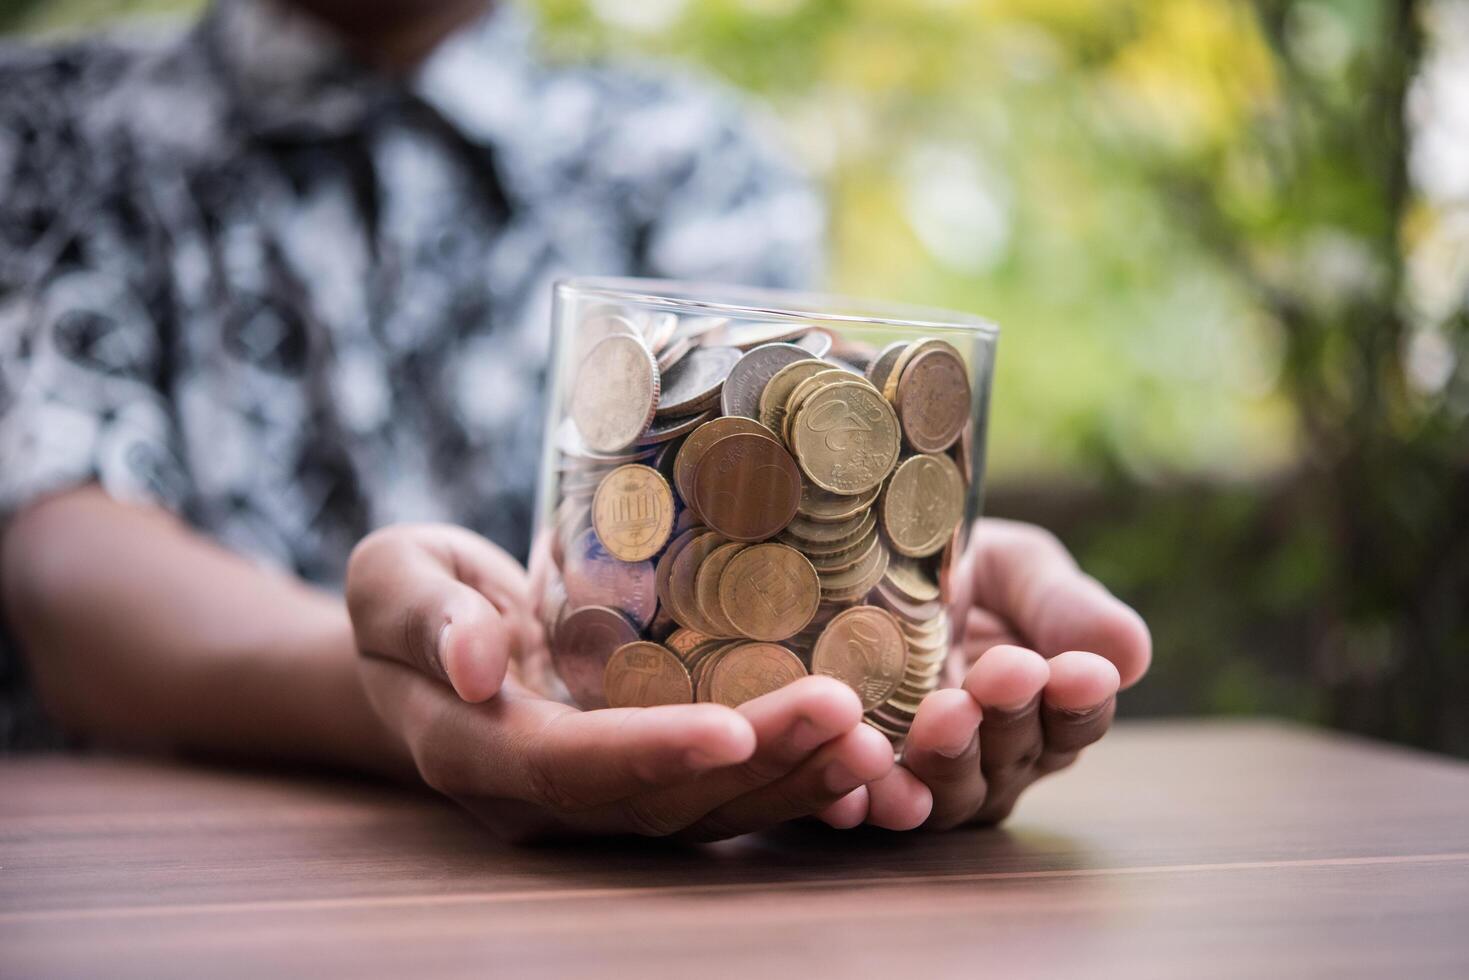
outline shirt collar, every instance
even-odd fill
[[[325,26],[279,0],[217,0],[198,28],[196,36],[219,66],[240,124],[261,135],[311,140],[339,137],[361,129],[372,118],[406,100],[415,98],[427,103],[468,138],[481,143],[494,140],[506,131],[527,84],[534,31],[528,17],[504,2],[442,42],[416,70],[404,78],[394,78],[359,62]]]

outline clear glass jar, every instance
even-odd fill
[[[836,676],[858,691],[870,723],[900,743],[922,697],[937,686],[953,633],[947,617],[950,566],[980,508],[987,408],[998,329],[974,316],[814,295],[637,279],[573,279],[556,286],[551,386],[530,569],[548,634],[556,683],[582,708],[711,700],[734,705],[812,672]]]

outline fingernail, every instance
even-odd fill
[[[440,629],[437,636],[435,649],[432,663],[427,666],[442,679],[449,680],[446,666],[450,634],[451,622],[446,621]]]
[[[1067,721],[1081,722],[1090,720],[1101,714],[1108,706],[1111,700],[1110,698],[1092,706],[1078,709],[1064,708],[1053,708],[1052,710],[1066,717]]]
[[[978,734],[974,733],[961,742],[934,747],[933,751],[939,755],[952,760],[958,759],[976,748],[978,744]]]
[[[862,785],[862,780],[844,764],[839,762],[832,762],[824,769],[824,781],[827,789],[831,792],[844,794]]]
[[[684,757],[685,765],[692,770],[705,770],[719,767],[728,764],[726,761],[701,749],[690,749],[685,752]]]
[[[788,741],[797,752],[806,753],[814,750],[826,740],[826,733],[808,719],[802,718],[797,721],[792,728],[788,737]]]
[[[1021,715],[1039,705],[1042,693],[1038,692],[1031,697],[1012,706],[996,705],[986,707],[987,712],[991,715],[999,714],[1002,718]]]

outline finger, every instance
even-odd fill
[[[689,836],[705,840],[721,839],[762,830],[825,810],[858,788],[884,776],[895,764],[891,745],[883,735],[868,725],[858,724],[849,730],[828,742],[786,776],[716,808],[689,828]]]
[[[414,671],[384,659],[364,663],[373,704],[395,730],[409,732],[409,747],[426,783],[448,795],[461,798],[497,798],[524,801],[565,815],[686,782],[712,770],[724,769],[747,760],[755,747],[755,732],[739,713],[720,705],[704,704],[583,711],[509,690],[485,705],[468,705]],[[387,672],[390,676],[372,677],[372,672]]]
[[[928,819],[933,803],[933,796],[929,789],[904,766],[895,766],[882,778],[868,785],[869,803],[867,819],[868,824],[886,829],[898,831],[912,830],[922,825]]]
[[[454,575],[461,581],[489,599],[520,634],[519,638],[524,649],[533,649],[545,643],[544,630],[536,613],[536,595],[527,572],[513,557],[489,540],[463,528],[434,526],[433,531],[442,531]]]
[[[755,732],[756,748],[744,762],[706,775],[691,784],[627,800],[628,820],[642,833],[655,836],[683,830],[723,804],[782,779],[826,743],[853,729],[861,722],[861,702],[847,685],[828,677],[808,677],[743,704],[737,710]]]
[[[448,681],[464,701],[482,701],[492,696],[501,687],[509,660],[524,638],[519,628],[505,618],[500,609],[483,594],[454,577],[452,560],[406,533],[372,534],[355,549],[348,568],[347,597],[358,646],[368,655],[390,659],[414,667],[429,676]]]
[[[1034,766],[1042,753],[1043,739],[1039,710],[1040,694],[1049,678],[1049,664],[1035,652],[1014,646],[1002,645],[987,651],[966,676],[964,688],[981,706],[984,715],[980,727],[980,766],[987,783],[985,800],[975,818],[988,821],[1001,819],[1008,814],[1020,792],[1035,779]]]
[[[1088,650],[1102,655],[1117,667],[1123,688],[1133,684],[1145,673],[1151,660],[1151,639],[1147,627],[1137,613],[1109,593],[1100,583],[1080,571],[1069,553],[1055,536],[1035,526],[987,518],[976,527],[961,575],[956,576],[956,608],[965,609],[970,603],[993,611],[1014,627],[1025,641],[1047,657],[1069,650]]]
[[[850,829],[859,826],[866,818],[868,813],[869,797],[867,786],[863,785],[856,788],[817,814],[817,818],[835,829]]]
[[[981,767],[979,731],[982,715],[980,707],[971,695],[962,688],[932,692],[920,705],[904,747],[904,765],[929,788],[933,796],[933,807],[926,826],[935,829],[947,829],[967,822],[985,801],[987,783]]]
[[[1050,676],[1043,693],[1041,712],[1044,746],[1037,768],[1043,772],[1051,772],[1071,764],[1080,750],[1100,739],[1110,727],[1115,708],[1115,698],[1120,682],[1117,670],[1111,662],[1091,653],[1073,651],[1061,654],[1049,662]]]

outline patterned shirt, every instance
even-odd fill
[[[231,549],[329,586],[339,582],[350,547],[375,526],[412,519],[464,523],[523,556],[527,546],[540,437],[551,281],[573,273],[652,275],[773,285],[805,284],[817,274],[824,217],[818,195],[757,137],[730,96],[687,81],[596,66],[554,66],[536,57],[532,27],[518,11],[498,9],[448,39],[408,77],[390,77],[356,63],[321,25],[272,0],[222,0],[185,34],[161,39],[105,38],[41,49],[0,49],[0,519],[44,493],[94,480],[115,497],[165,506]],[[19,664],[0,647],[0,687],[17,690]],[[18,709],[0,707],[0,744],[13,741]]]

